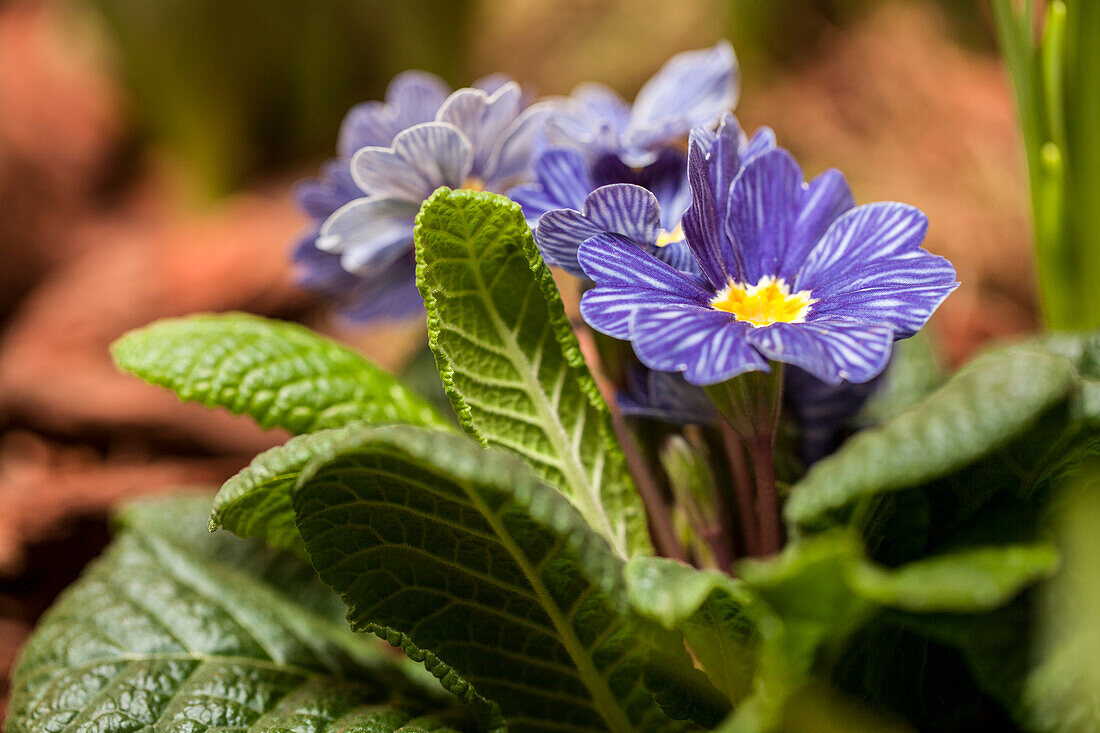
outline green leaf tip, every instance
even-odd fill
[[[376,423],[399,423],[446,426],[446,421],[427,403],[393,377],[350,349],[299,325],[240,313],[198,315],[162,320],[127,333],[111,345],[111,353],[117,367],[175,392],[180,399],[251,416],[264,428],[281,427],[298,434],[342,425],[358,419]]]
[[[519,206],[507,198],[483,192],[436,190],[419,212],[415,229],[418,285],[427,310],[429,340],[447,393],[464,429],[483,445],[502,448],[521,456],[539,477],[565,494],[621,557],[652,553],[645,514],[611,427],[608,410],[589,371],[548,267],[543,261]]]

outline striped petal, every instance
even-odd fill
[[[368,102],[355,106],[345,117],[339,133],[338,150],[342,158],[349,158],[358,150],[366,146],[389,147],[394,137],[402,130],[410,126],[433,120],[437,111],[451,90],[443,80],[430,73],[414,70],[398,74],[390,83],[387,89],[385,102]]]
[[[425,183],[429,185],[429,194],[441,185],[459,187],[471,173],[471,142],[458,128],[444,123],[433,122],[414,126],[405,130],[394,138],[393,151],[407,162],[412,169],[418,172]]]
[[[682,240],[668,244],[662,247],[656,247],[651,250],[654,256],[677,270],[702,277],[702,272],[686,242]]]
[[[580,305],[581,315],[590,326],[600,332],[618,339],[627,340],[631,338],[630,325],[633,314],[640,309],[646,309],[666,307],[678,307],[695,304],[676,293],[659,291],[646,291],[642,294],[637,287],[612,286],[602,286],[586,291],[582,297]]]
[[[708,307],[713,294],[698,276],[679,271],[652,256],[636,244],[618,234],[602,233],[584,241],[578,252],[578,259],[586,275],[600,286],[619,286],[633,289],[637,294],[637,299],[641,302],[659,292],[681,297],[684,302]]]
[[[817,301],[811,309],[811,320],[841,317],[871,324],[890,325],[898,339],[908,337],[921,328],[939,305],[958,285],[954,268],[946,259],[931,254],[919,247],[928,226],[924,214],[913,207],[896,203],[880,203],[860,206],[838,219],[811,253],[796,278],[795,287],[809,289]]]
[[[468,88],[459,90],[452,94],[440,108],[435,119],[439,122],[450,123],[463,133],[472,145],[472,170],[480,172],[485,171],[504,133],[515,121],[520,111],[522,91],[516,82],[508,82],[491,94],[479,89]]]
[[[555,209],[544,214],[539,220],[535,232],[535,238],[544,257],[549,264],[560,267],[575,276],[583,278],[585,274],[578,260],[578,249],[585,240],[601,234],[603,230],[585,217],[578,211],[570,209]]]
[[[660,228],[660,209],[655,196],[644,188],[628,184],[614,184],[600,188],[588,195],[584,202],[583,213],[568,209],[550,211],[540,219],[536,237],[545,257],[551,262],[578,276],[584,276],[583,270],[577,262],[577,250],[585,240],[604,232],[621,235],[640,246],[651,245],[656,241]]]
[[[546,147],[545,130],[549,122],[557,113],[558,105],[552,102],[544,102],[533,105],[522,112],[492,145],[492,151],[485,168],[481,172],[492,190],[503,190],[520,180],[529,178],[539,152]]]
[[[369,147],[359,150],[351,160],[351,174],[357,185],[369,194],[421,202],[441,185],[459,187],[470,171],[470,144],[457,129],[450,125],[432,122],[414,126],[403,131],[394,138],[392,148]]]
[[[731,188],[726,225],[736,244],[742,270],[742,282],[756,283],[764,276],[777,274],[795,233],[799,202],[802,196],[803,177],[800,167],[785,150],[776,149],[760,155],[747,164]]]
[[[579,210],[583,207],[585,198],[596,188],[589,173],[588,164],[580,153],[574,150],[562,149],[553,149],[540,155],[535,167],[536,179],[546,192],[548,198],[558,204],[554,208],[568,208]]]
[[[322,250],[341,253],[341,264],[350,272],[358,272],[386,264],[411,247],[414,221],[419,205],[404,200],[381,197],[365,197],[350,202],[333,213],[322,225],[316,245]]]
[[[884,202],[859,206],[835,221],[811,252],[797,274],[794,286],[799,289],[816,289],[843,280],[870,263],[899,256],[905,256],[919,248],[927,232],[927,217],[917,208],[902,203]]]
[[[720,383],[749,371],[768,371],[767,361],[753,348],[746,337],[750,326],[733,318],[730,314],[700,306],[638,308],[633,315],[630,328],[634,349],[641,362],[651,369],[667,372],[682,372],[689,383],[700,386]]]
[[[725,287],[731,278],[741,279],[736,257],[726,233],[724,222],[720,218],[710,173],[705,141],[698,138],[689,141],[688,178],[691,191],[692,203],[683,216],[682,225],[689,247],[695,259],[715,290]]]
[[[788,282],[792,282],[809,253],[836,219],[855,206],[854,199],[847,181],[838,170],[831,169],[822,173],[801,190],[797,207],[797,215],[779,266],[775,274]]]
[[[839,320],[823,320],[803,323],[778,323],[750,330],[747,339],[769,359],[798,366],[827,384],[835,385],[845,381],[856,383],[866,382],[882,372],[888,362],[894,337],[892,329],[886,326],[869,325]]]
[[[639,91],[632,108],[629,128],[626,133],[627,147],[645,150],[685,137],[693,126],[710,126],[717,122],[722,114],[736,106],[740,87],[739,70],[732,46],[724,40],[711,48],[681,53],[673,57]]]
[[[703,390],[686,382],[679,374],[659,372],[637,365],[628,373],[626,390],[616,396],[621,412],[627,416],[651,418],[681,424],[709,424],[719,420],[719,415],[712,402]]]

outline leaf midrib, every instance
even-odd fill
[[[531,363],[500,315],[493,301],[478,261],[470,251],[469,243],[496,215],[489,217],[476,232],[471,232],[464,208],[455,207],[462,213],[463,226],[467,235],[465,241],[454,238],[468,253],[466,259],[470,265],[493,325],[509,353],[504,355],[522,368],[518,369],[524,388],[543,422],[545,432],[560,457],[562,471],[574,491],[569,495],[585,518],[596,523],[617,554],[627,557],[623,538],[617,535],[601,505],[573,447],[568,432],[551,406],[538,381]],[[549,318],[539,338],[540,345],[551,325]],[[437,229],[437,233],[443,236],[454,237],[447,232]],[[586,411],[592,408],[586,401],[581,409]],[[572,367],[565,362],[561,369],[569,371]]]
[[[499,518],[485,503],[481,496],[469,486],[469,482],[463,481],[461,485],[471,502],[482,514],[498,536],[500,542],[513,557],[526,577],[544,610],[554,626],[562,644],[573,661],[584,684],[592,696],[595,706],[611,731],[618,733],[633,733],[634,727],[616,700],[605,679],[595,667],[592,659],[569,625],[537,572],[500,522]]]

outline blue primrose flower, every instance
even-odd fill
[[[672,174],[661,171],[651,181],[638,185],[631,183],[612,184],[599,187],[583,198],[583,204],[575,208],[561,208],[544,213],[536,230],[536,239],[546,261],[580,277],[586,276],[576,257],[582,242],[603,232],[622,235],[673,267],[698,274],[700,270],[685,242],[681,220],[690,202],[691,191],[687,181],[686,163],[681,162]],[[723,115],[715,134],[704,128],[696,129],[696,139],[714,160],[722,160],[729,168],[720,170],[727,188],[734,175],[747,163],[762,153],[775,148],[775,135],[769,128],[761,128],[749,140],[733,115],[727,112]],[[642,171],[647,171],[662,165],[660,161]],[[549,153],[543,155],[540,164],[549,157]]]
[[[582,297],[581,314],[592,327],[615,338],[630,340],[641,363],[657,371],[682,372],[688,382],[698,385],[718,384],[748,371],[769,371],[769,359],[800,367],[827,384],[868,382],[885,368],[894,340],[914,335],[957,284],[955,270],[947,260],[921,249],[928,221],[919,209],[900,203],[876,203],[856,207],[844,177],[832,169],[806,184],[801,169],[787,151],[777,148],[758,155],[732,179],[736,161],[719,146],[708,145],[709,135],[700,131],[690,141],[688,171],[693,201],[682,222],[687,244],[702,274],[676,270],[622,234],[602,233],[584,241],[578,253],[579,264],[597,286]]]
[[[435,121],[449,104],[449,124],[456,124],[454,118],[462,117],[468,146],[473,139],[491,148],[493,131],[478,127],[475,108],[481,100],[493,99],[493,112],[514,122],[523,117],[523,135],[531,135],[543,111],[524,115],[530,103],[514,82],[502,75],[487,76],[475,82],[474,88],[453,93],[441,79],[425,72],[412,71],[400,74],[389,84],[384,102],[372,101],[355,106],[344,119],[338,139],[338,158],[324,164],[320,177],[299,183],[295,192],[300,206],[313,221],[294,249],[293,258],[299,267],[301,285],[339,302],[346,317],[364,321],[379,318],[402,318],[420,313],[423,307],[415,282],[415,262],[412,250],[411,218],[404,249],[391,239],[391,250],[367,265],[349,269],[345,264],[354,257],[346,254],[356,240],[325,239],[324,224],[348,204],[377,196],[353,171],[355,153],[363,149],[390,149],[402,132]],[[515,147],[522,147],[522,141],[515,139],[510,153],[516,158]],[[391,219],[388,236],[395,237]],[[508,111],[513,102],[517,109]]]
[[[682,53],[672,58],[640,91],[633,105],[629,105],[610,88],[593,82],[579,86],[559,115],[550,124],[553,147],[539,157],[534,169],[534,181],[511,190],[508,195],[520,204],[533,228],[544,213],[557,209],[581,209],[587,195],[598,187],[616,183],[631,183],[651,190],[659,199],[664,217],[673,223],[666,229],[671,232],[691,199],[685,177],[685,140],[694,126],[713,127],[738,101],[739,73],[735,55],[727,41],[712,48]]]

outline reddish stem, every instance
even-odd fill
[[[760,534],[757,516],[758,512],[754,505],[753,481],[747,466],[743,444],[741,439],[729,423],[722,421],[720,425],[723,442],[730,465],[739,521],[746,553],[751,556],[761,555]]]

